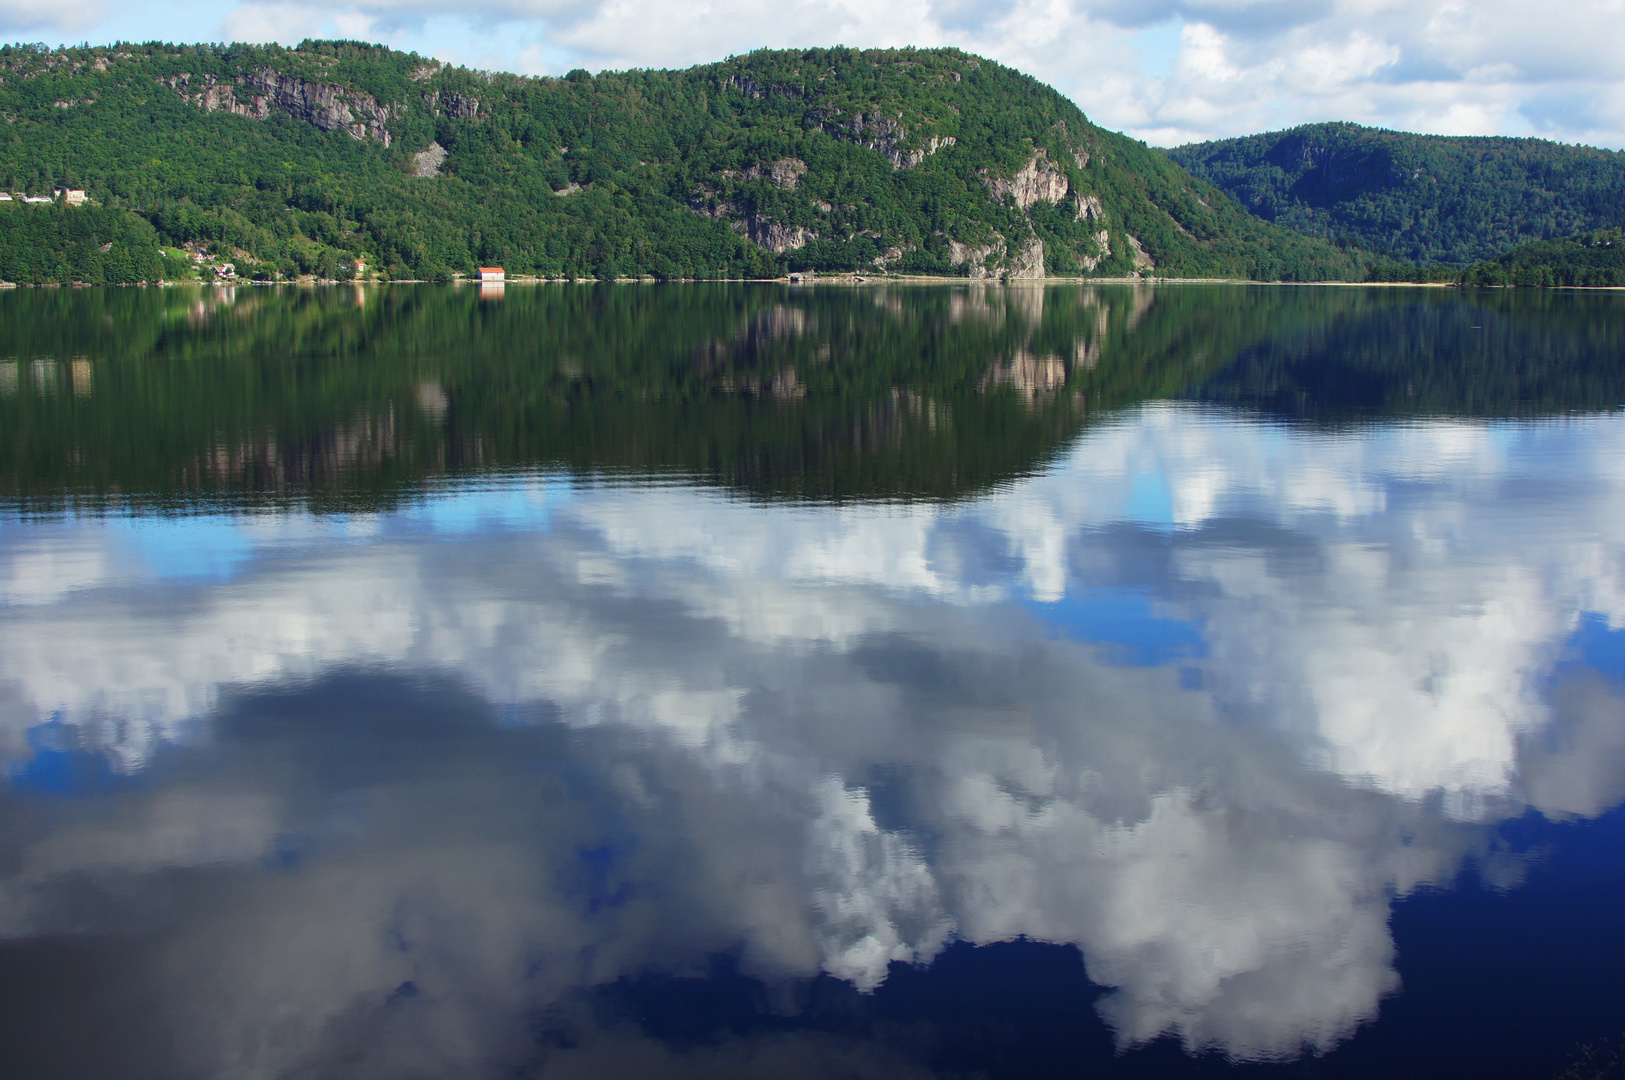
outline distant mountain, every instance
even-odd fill
[[[1169,157],[1199,177],[1220,187],[1257,215],[1308,236],[1334,241],[1345,238],[1414,263],[1461,265],[1496,257],[1514,245],[1625,225],[1625,153],[1528,138],[1428,136],[1368,128],[1348,123],[1321,123],[1265,134],[1189,145],[1166,151]]]
[[[0,203],[0,280],[91,281],[196,274],[192,256],[208,255],[204,273],[229,260],[239,276],[348,278],[358,260],[387,277],[443,278],[483,264],[548,276],[742,277],[798,271],[935,273],[976,277],[1137,274],[1271,279],[1360,278],[1367,257],[1266,223],[1143,144],[1093,125],[1063,95],[1023,74],[953,49],[761,51],[684,71],[636,71],[539,79],[456,68],[375,45],[309,41],[299,46],[0,47],[0,186],[37,196],[61,187],[86,190],[92,203],[151,222],[155,236],[127,218],[90,227],[69,208]],[[160,266],[151,261],[158,243],[171,249]],[[124,249],[149,244],[140,260]]]

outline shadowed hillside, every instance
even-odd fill
[[[1513,245],[1625,225],[1625,153],[1528,138],[1432,136],[1367,128],[1347,123],[1321,123],[1253,136],[1188,145],[1166,152],[1173,160],[1224,190],[1261,217],[1315,238],[1348,240],[1414,263],[1462,265],[1498,256]]]

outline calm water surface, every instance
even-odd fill
[[[1220,287],[790,289],[773,286],[340,289],[14,291],[0,294],[0,1050],[12,1075],[99,1078],[1373,1076],[1552,1077],[1579,1043],[1625,1034],[1625,306],[1618,296]]]

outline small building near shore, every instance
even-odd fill
[[[71,206],[77,206],[83,204],[86,200],[86,193],[82,190],[61,188],[56,191],[61,197],[65,204]]]
[[[476,279],[482,282],[496,282],[505,281],[505,273],[503,267],[479,267],[476,274]]]

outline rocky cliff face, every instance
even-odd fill
[[[987,279],[1007,274],[1012,279],[1041,279],[1046,277],[1044,245],[1041,239],[1034,237],[1020,248],[1007,254],[1008,244],[1003,236],[995,236],[991,241],[977,245],[949,240],[949,259],[953,266],[968,266],[968,276],[972,279]],[[991,258],[992,266],[987,265]]]
[[[1144,249],[1140,242],[1133,235],[1123,234],[1132,251],[1133,264],[1137,271],[1149,271],[1154,270],[1156,265],[1154,260]]]
[[[808,171],[807,165],[798,158],[780,158],[765,166],[753,165],[747,167],[736,174],[724,172],[725,176],[737,176],[743,179],[768,179],[778,187],[793,191],[797,186],[801,177]]]
[[[885,116],[877,110],[861,111],[850,117],[837,108],[816,113],[818,128],[836,139],[875,150],[887,158],[895,169],[914,167],[939,150],[956,145],[957,139],[951,136],[928,136],[919,147],[905,149],[899,145],[909,140],[909,134],[897,118]]]
[[[995,199],[1013,198],[1017,207],[1025,213],[1036,203],[1042,201],[1058,204],[1064,200],[1071,189],[1070,182],[1064,172],[1049,159],[1045,150],[1039,148],[1024,166],[1010,178],[983,178],[983,183]],[[1095,198],[1094,207],[1099,208],[1099,201]]]
[[[804,247],[807,243],[816,238],[816,233],[801,226],[789,225],[750,213],[743,220],[744,231],[755,244],[771,252],[779,253]]]
[[[690,200],[690,209],[699,214],[727,222],[734,230],[746,236],[754,243],[768,251],[779,253],[803,247],[818,235],[814,232],[801,226],[784,224],[726,201],[711,201],[697,195]]]
[[[423,102],[435,116],[445,115],[458,118],[477,119],[481,103],[475,98],[451,92],[436,92],[421,94]]]
[[[817,237],[817,232],[802,226],[789,225],[747,209],[726,196],[726,186],[704,185],[690,196],[690,208],[701,215],[725,221],[734,229],[762,248],[775,253],[798,249]],[[809,168],[800,158],[785,157],[763,164],[754,164],[739,170],[725,170],[718,174],[723,182],[766,179],[779,188],[794,191]]]
[[[1091,162],[1086,136],[1076,137],[1059,121],[1052,125],[1060,143],[1036,147],[1014,175],[1002,176],[985,169],[976,174],[991,199],[1012,207],[1028,219],[1027,227],[989,229],[974,241],[948,240],[949,263],[975,278],[1001,277],[1039,280],[1046,276],[1046,251],[1030,220],[1035,207],[1043,203],[1067,207],[1074,221],[1093,223],[1088,235],[1069,237],[1063,251],[1051,252],[1061,264],[1091,272],[1112,254],[1105,222],[1106,210],[1101,197],[1073,189],[1073,166],[1084,170]],[[934,155],[957,145],[957,137],[931,133],[937,122],[911,115],[897,103],[831,103],[819,85],[826,76],[784,84],[739,71],[716,83],[719,92],[758,100],[785,99],[803,103],[802,122],[831,138],[879,153],[897,170],[915,168]],[[734,188],[741,181],[766,180],[787,191],[816,184],[803,161],[785,157],[776,161],[723,171],[694,190],[689,204],[695,212],[721,219],[760,246],[776,253],[794,250],[825,234],[839,239],[840,226],[832,222],[810,228],[783,224],[760,215],[753,209],[759,197]],[[881,269],[904,258],[907,253],[893,246],[874,260]],[[827,202],[814,200],[813,205],[827,216],[834,208]],[[957,73],[945,77],[959,82]]]
[[[733,75],[722,84],[727,88],[736,90],[753,99],[776,97],[803,100],[808,96],[799,87],[769,84],[765,85],[748,75]]]
[[[951,265],[968,267],[968,276],[973,279],[982,279],[997,275],[997,270],[989,270],[986,264],[988,259],[1002,257],[1005,250],[1005,244],[1002,237],[998,237],[992,242],[980,245],[966,244],[949,240],[949,256]]]
[[[1009,276],[1013,279],[1041,279],[1046,276],[1045,263],[1045,253],[1043,241],[1034,236],[1023,248],[1012,255],[1008,269]]]
[[[1025,215],[1041,201],[1060,205],[1070,197],[1075,205],[1074,220],[1102,223],[1105,216],[1104,205],[1098,196],[1075,191],[1065,171],[1049,158],[1047,151],[1041,148],[1036,150],[1023,167],[1010,177],[982,176],[982,182],[994,199],[1002,201],[1008,199]],[[1043,243],[1035,238],[1021,251],[1013,252],[1006,267],[1011,278],[1041,278],[1045,276]],[[1092,271],[1111,254],[1108,231],[1102,227],[1093,237],[1095,250],[1078,250],[1073,253],[1081,269],[1087,272]],[[1072,155],[1081,168],[1088,163],[1087,152],[1077,151]],[[1150,258],[1140,251],[1138,257]]]
[[[937,137],[933,136],[926,139],[921,147],[907,150],[897,149],[895,146],[884,152],[895,168],[912,168],[920,164],[926,158],[942,149],[956,145],[957,139],[952,136]]]
[[[283,113],[327,131],[342,130],[354,138],[379,142],[387,148],[392,140],[385,124],[402,112],[398,106],[381,105],[370,95],[265,69],[229,82],[220,80],[215,76],[182,74],[159,80],[205,112],[224,111],[256,120],[266,120],[274,111]]]
[[[939,150],[956,145],[954,136],[926,136],[917,147],[905,148],[899,145],[908,142],[909,134],[901,122],[901,117],[885,115],[878,107],[872,106],[850,115],[841,108],[816,109],[811,115],[819,129],[834,138],[875,150],[887,158],[895,168],[912,168]],[[733,75],[721,85],[726,89],[733,90],[753,99],[780,98],[807,100],[808,94],[801,87],[762,83],[749,75]]]
[[[1098,251],[1098,255],[1084,254],[1080,253],[1077,257],[1081,267],[1085,272],[1093,271],[1098,266],[1100,261],[1111,256],[1111,250],[1109,240],[1109,232],[1103,228],[1095,234],[1093,239]]]

